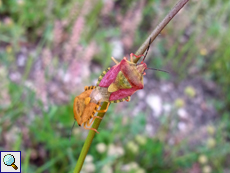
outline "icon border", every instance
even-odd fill
[[[12,152],[19,152],[20,153],[20,172],[17,172],[17,173],[21,173],[21,151],[0,151],[1,154],[2,152],[9,152],[9,153],[12,153]],[[2,165],[2,163],[0,164],[0,173],[15,173],[15,172],[1,172],[1,167],[2,167],[1,165]],[[5,164],[3,163],[3,164]],[[1,161],[2,162],[2,161]]]

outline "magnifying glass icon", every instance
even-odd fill
[[[4,156],[3,160],[4,164],[8,166],[12,166],[16,171],[18,168],[15,164],[15,159],[13,155],[9,154],[8,154]]]

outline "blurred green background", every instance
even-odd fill
[[[169,11],[176,2],[175,0],[151,0],[147,1],[129,0],[125,1],[117,0],[84,0],[45,0],[41,1],[21,0],[0,0],[0,147],[0,151],[18,150],[22,151],[22,173],[64,173],[73,171],[88,131],[75,125],[70,142],[68,137],[74,120],[72,107],[74,97],[84,91],[84,86],[95,85],[101,72],[109,66],[114,65],[110,57],[115,57],[119,62],[124,56],[129,57],[129,53],[135,53],[138,48]],[[206,0],[190,0],[151,45],[146,61],[148,67],[153,67],[170,71],[170,75],[160,72],[147,70],[144,81],[145,89],[136,92],[129,103],[125,102],[111,105],[98,130],[101,134],[96,134],[81,173],[99,172],[110,173],[185,173],[230,173],[229,163],[230,157],[229,135],[230,85],[230,51],[229,47],[230,39],[230,1]]]

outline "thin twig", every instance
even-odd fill
[[[140,55],[144,53],[147,48],[149,44],[149,40],[151,37],[151,44],[163,29],[170,21],[179,11],[189,0],[179,0],[178,2],[172,9],[159,25],[153,31],[143,44],[140,47],[136,53],[136,55]],[[90,130],[83,147],[81,151],[80,155],[75,168],[74,171],[74,173],[79,173],[81,169],[84,162],[86,156],[91,145],[93,139],[95,135],[95,131],[91,130]],[[99,125],[100,125],[101,119],[99,119],[97,118],[94,122],[91,128],[98,129]],[[108,103],[104,102],[102,105],[100,110],[104,110],[107,106]],[[106,113],[100,113],[97,115],[103,118],[105,114]],[[138,62],[139,58],[138,58],[134,60],[136,64]]]
[[[149,41],[151,37],[151,41],[150,45],[160,33],[171,20],[189,0],[179,0],[176,4],[166,16],[162,21],[153,31],[150,35],[140,47],[135,54],[138,55],[143,55],[146,50],[149,44]],[[136,58],[134,61],[136,64],[140,58]]]

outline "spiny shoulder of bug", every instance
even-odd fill
[[[146,63],[144,61],[147,55],[150,48],[151,43],[152,41],[150,37],[148,46],[144,55],[139,55],[139,56],[132,53],[130,55],[130,60],[129,62],[125,56],[122,61],[126,61],[129,65],[134,66],[136,66],[137,71],[141,74],[144,75],[146,74],[145,71],[147,69],[159,71],[169,73],[169,72],[164,70],[153,68],[148,68]],[[139,58],[143,56],[144,56],[142,61],[140,62],[142,63],[134,63],[132,55],[133,56],[137,57],[135,58]]]
[[[148,53],[151,43],[151,37],[149,40],[149,43],[146,51],[144,55],[136,55],[133,53],[130,54],[130,61],[126,59],[128,58],[124,57],[122,61],[126,61],[128,65],[129,64],[131,66],[135,66],[138,73],[142,74],[143,75],[147,74],[145,72],[146,69],[148,69],[147,65],[144,61]],[[137,58],[142,58],[140,57],[144,56],[142,61],[140,62],[142,63],[134,63],[133,58],[133,56]]]
[[[146,74],[145,71],[147,69],[148,69],[147,65],[144,61],[147,54],[145,56],[143,55],[140,56],[144,56],[143,60],[139,63],[134,63],[132,55],[134,55],[136,57],[138,56],[132,53],[130,55],[130,60],[129,60],[125,57],[123,58],[119,64],[122,64],[124,68],[125,67],[126,67],[130,69],[135,70],[133,69],[137,70],[137,72],[144,75]]]
[[[142,75],[146,75],[145,70],[147,69],[152,70],[159,71],[167,73],[169,73],[168,71],[160,69],[154,68],[148,68],[146,63],[144,61],[147,55],[149,48],[149,46],[146,51],[145,55],[142,55],[138,56],[132,53],[130,55],[130,62],[125,56],[123,59],[120,63],[123,61],[126,61],[129,65],[130,66],[135,66],[138,72],[142,74]],[[144,56],[143,60],[139,63],[134,63],[133,60],[132,55],[133,55],[138,58],[139,57]]]

